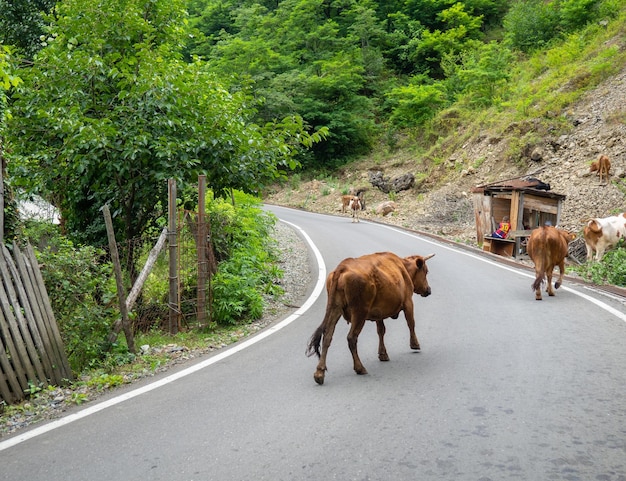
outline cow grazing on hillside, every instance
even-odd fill
[[[359,358],[357,350],[357,339],[364,326],[366,320],[376,321],[379,340],[378,356],[381,361],[389,361],[384,342],[385,327],[384,319],[390,317],[396,319],[403,310],[410,333],[410,347],[415,350],[419,350],[420,346],[415,333],[415,322],[413,308],[413,293],[426,297],[432,293],[427,280],[428,269],[425,262],[435,254],[424,257],[417,255],[401,258],[391,252],[382,252],[344,260],[327,276],[326,285],[328,297],[324,319],[310,339],[307,350],[307,356],[317,354],[319,361],[314,378],[319,385],[323,384],[325,375],[327,354],[337,322],[342,315],[351,326],[347,337],[348,345],[353,357],[354,369],[357,374],[368,374]],[[320,354],[320,342],[323,347]]]
[[[611,164],[609,157],[605,155],[600,154],[597,160],[593,162],[590,167],[590,172],[595,172],[600,177],[600,181],[602,184],[603,178],[606,178],[606,184],[609,180],[609,175]]]
[[[554,267],[559,266],[559,279],[555,284],[554,289],[558,289],[562,283],[565,266],[564,267],[565,258],[568,254],[568,243],[575,239],[575,235],[566,231],[550,226],[544,226],[533,230],[528,240],[527,247],[527,251],[535,266],[536,277],[531,289],[535,290],[535,294],[536,300],[542,300],[541,285],[547,276],[547,291],[549,296],[554,296],[555,293],[552,287],[552,278]]]
[[[595,252],[595,260],[600,261],[606,250],[610,249],[616,245],[622,237],[626,237],[626,212],[613,217],[599,218],[590,219],[586,224],[584,230],[584,238],[587,251],[587,261],[592,260]]]

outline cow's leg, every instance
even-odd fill
[[[328,323],[328,326],[324,329],[322,341],[322,348],[319,361],[316,370],[314,374],[314,378],[317,383],[321,385],[324,383],[325,373],[327,369],[326,363],[326,359],[328,350],[331,343],[335,328],[340,316],[333,321]]]
[[[596,253],[595,257],[596,261],[600,261],[602,258],[604,254],[605,249],[605,245],[599,243],[596,247]]]
[[[380,361],[389,361],[389,356],[388,356],[384,342],[384,337],[386,330],[385,325],[383,320],[376,321],[377,326],[377,330],[379,338],[379,343],[378,356]]]
[[[362,364],[360,359],[358,355],[357,347],[358,337],[364,326],[365,320],[363,316],[354,316],[353,314],[352,318],[351,327],[347,336],[348,344],[350,350],[353,358],[354,369],[357,374],[367,374],[367,370],[365,368]]]
[[[414,308],[413,304],[412,299],[410,299],[405,305],[403,309],[405,317],[410,334],[410,348],[414,350],[421,350],[420,345],[417,337],[415,333],[415,329]]]
[[[554,296],[555,294],[552,284],[552,280],[554,268],[555,266],[551,264],[547,269],[546,271],[547,281],[547,289],[546,289],[549,296]]]
[[[543,277],[543,272],[541,272],[539,268],[536,267],[535,272],[536,270],[536,279],[534,284],[533,284],[535,288],[535,296],[536,300],[542,300],[541,286]]]
[[[587,254],[586,258],[588,262],[592,260],[594,254],[592,246],[588,243],[585,244],[586,248]]]
[[[559,277],[556,283],[555,284],[555,289],[558,289],[562,284],[564,273],[565,267],[565,263],[564,259],[558,264],[559,270]]]

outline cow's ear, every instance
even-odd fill
[[[416,259],[416,265],[418,269],[419,270],[423,269],[425,265],[425,261],[422,257]]]

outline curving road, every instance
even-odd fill
[[[132,388],[53,423],[39,427],[0,442],[0,480],[57,481],[89,480],[245,481],[344,480],[439,480],[470,481],[539,480],[624,481],[626,477],[626,319],[624,302],[566,282],[554,297],[535,302],[529,272],[506,267],[485,257],[394,228],[367,222],[352,224],[348,218],[319,215],[275,207],[268,207],[312,243],[311,253],[321,276],[302,308],[281,323],[244,342],[150,384]],[[344,258],[388,249],[400,255],[436,253],[429,262],[431,297],[414,297],[420,353],[411,352],[404,318],[387,321],[386,346],[392,361],[378,362],[376,326],[369,322],[359,339],[359,353],[369,375],[355,375],[346,342],[347,325],[340,321],[328,357],[328,372],[323,387],[313,381],[316,359],[304,357],[307,340],[322,319],[327,296],[322,291],[323,276]]]

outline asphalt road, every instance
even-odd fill
[[[245,342],[151,383],[132,388],[57,422],[35,428],[0,443],[0,480],[56,481],[139,480],[291,481],[298,480],[530,480],[626,480],[626,321],[624,302],[566,282],[554,297],[535,302],[530,274],[424,237],[382,225],[273,207],[269,208],[303,232],[303,236],[314,245],[312,255],[319,258],[320,280],[309,290],[313,296],[293,316]],[[387,321],[386,343],[391,362],[378,362],[375,323],[368,323],[359,339],[359,353],[369,375],[355,375],[345,337],[349,327],[340,320],[329,353],[325,385],[319,386],[312,380],[317,360],[303,355],[309,338],[322,319],[326,301],[325,291],[316,300],[325,276],[341,259],[387,249],[401,255],[436,253],[429,262],[431,297],[414,297],[420,353],[411,351],[404,317]]]

